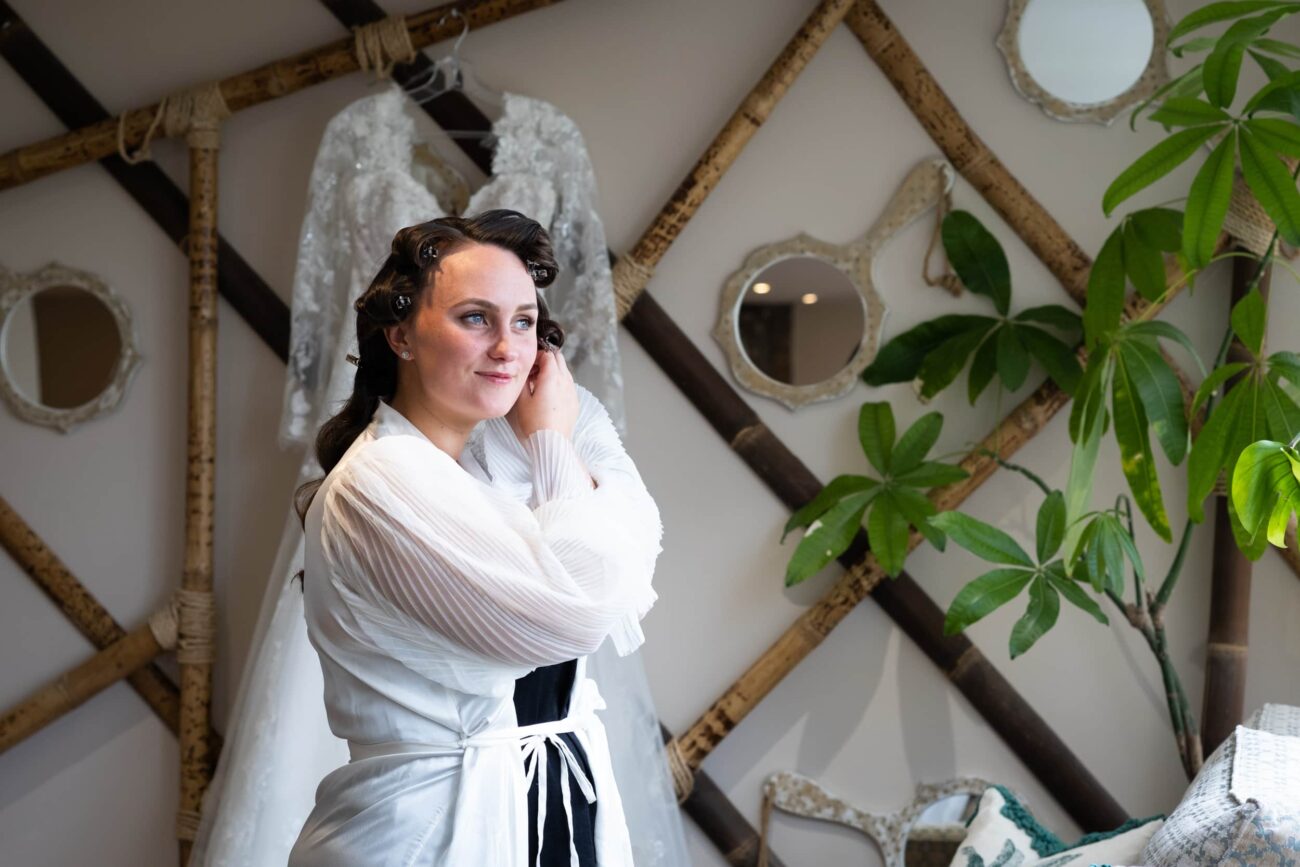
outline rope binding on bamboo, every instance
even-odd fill
[[[182,588],[177,590],[175,598],[178,604],[179,620],[177,659],[179,663],[200,664],[210,664],[215,660],[214,644],[216,620],[213,593],[209,591],[189,590]]]
[[[415,59],[417,52],[411,41],[409,29],[403,16],[391,16],[354,29],[353,50],[361,71],[373,70],[379,79],[388,79],[396,66],[408,63]]]
[[[176,816],[175,831],[177,839],[181,840],[192,841],[196,840],[201,818],[200,812],[180,808],[177,812]]]
[[[159,647],[165,650],[174,650],[177,644],[179,632],[179,602],[173,597],[161,608],[150,616],[148,620],[148,626]]]
[[[620,321],[625,317],[647,285],[653,274],[653,269],[637,261],[630,256],[624,255],[618,259],[612,270],[612,279],[616,302],[617,316]]]
[[[158,105],[151,122],[138,149],[133,154],[128,151],[125,138],[127,113],[118,117],[118,151],[123,160],[133,165],[152,158],[150,145],[160,126],[166,138],[185,135],[189,147],[215,150],[219,148],[219,134],[220,122],[230,116],[231,112],[223,97],[218,82],[211,82],[164,97]]]
[[[677,740],[673,739],[665,744],[665,749],[679,805],[683,803],[691,796],[694,787],[695,775],[685,757]]]

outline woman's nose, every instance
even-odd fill
[[[505,359],[511,359],[518,354],[518,350],[511,339],[510,333],[503,333],[498,335],[497,340],[494,341],[491,353],[494,357]]]

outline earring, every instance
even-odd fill
[[[412,356],[409,351],[404,351],[400,354],[403,359],[410,360]]]

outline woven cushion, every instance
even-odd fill
[[[1012,792],[1002,786],[994,786],[986,790],[968,827],[967,834],[949,867],[1087,867],[1093,863],[1121,864],[1136,863],[1147,841],[1161,824],[1160,817],[1133,821],[1112,832],[1089,835],[1070,846],[1038,823]]]
[[[1195,867],[1223,863],[1295,863],[1300,860],[1300,708],[1268,704],[1255,713],[1208,758],[1179,805],[1160,831],[1153,836],[1143,854],[1143,860],[1154,867]]]

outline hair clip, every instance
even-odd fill
[[[427,264],[437,258],[438,254],[438,249],[436,243],[431,239],[422,243],[419,248],[418,255],[421,264]]]
[[[355,355],[349,353],[345,357],[347,361],[359,367],[359,358]]]
[[[410,294],[406,293],[398,293],[392,298],[391,305],[394,314],[400,318],[409,310],[412,305],[412,299]]]
[[[550,274],[550,269],[531,260],[525,260],[526,268],[534,282],[539,282],[547,278]]]

